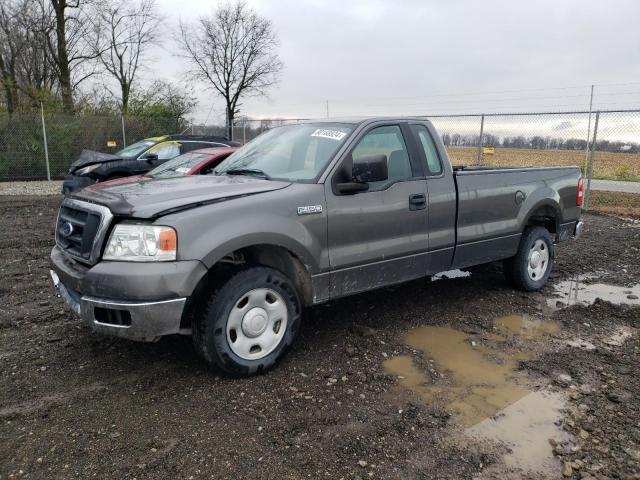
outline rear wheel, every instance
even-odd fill
[[[212,292],[203,310],[194,323],[192,332],[195,347],[211,367],[217,367],[226,374],[234,376],[248,376],[266,371],[275,365],[284,355],[295,339],[300,325],[300,304],[295,288],[286,276],[276,270],[266,267],[253,267],[232,272],[225,282]]]
[[[554,249],[552,236],[544,227],[536,226],[526,228],[522,236],[517,254],[504,262],[504,269],[507,279],[516,287],[522,290],[529,291],[535,291],[541,289],[545,284],[553,267],[554,257]]]

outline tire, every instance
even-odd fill
[[[225,281],[214,288],[201,310],[196,315],[192,331],[194,347],[211,368],[220,370],[227,375],[237,377],[244,377],[268,371],[285,355],[297,335],[300,326],[301,312],[300,302],[295,288],[289,279],[277,270],[266,267],[253,267],[230,272]]]
[[[521,238],[518,251],[515,256],[504,261],[504,270],[507,280],[517,288],[526,291],[536,291],[541,289],[546,283],[553,267],[554,259],[554,248],[552,236],[544,227],[536,226],[526,228]]]

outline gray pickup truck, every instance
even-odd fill
[[[452,168],[444,147],[430,122],[416,118],[374,118],[365,120],[317,121],[279,127],[263,134],[223,161],[211,175],[156,180],[76,192],[63,200],[57,220],[51,275],[58,292],[75,312],[97,332],[148,342],[170,334],[191,335],[196,349],[209,364],[230,375],[243,376],[266,371],[282,357],[293,342],[300,327],[302,307],[454,269],[503,260],[506,277],[516,287],[530,292],[543,287],[554,264],[554,243],[581,235],[582,179],[578,167],[546,168]]]

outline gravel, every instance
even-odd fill
[[[383,355],[413,354],[404,341],[407,330],[428,325],[448,326],[480,337],[494,335],[494,318],[515,313],[540,318],[553,288],[550,284],[540,293],[525,294],[507,286],[497,265],[475,269],[469,277],[433,282],[419,281],[350,297],[306,310],[300,336],[287,358],[269,374],[241,380],[228,379],[208,370],[193,351],[190,337],[168,337],[157,343],[143,344],[96,335],[74,318],[53,291],[48,274],[55,219],[61,196],[0,196],[0,427],[0,478],[175,478],[292,479],[324,478],[365,479],[541,479],[514,471],[501,460],[507,446],[469,440],[441,401],[427,402],[403,389],[396,378],[385,373]],[[623,327],[637,332],[640,327],[640,311],[599,301],[589,306],[573,306],[549,314],[561,329],[536,356],[519,364],[532,383],[570,395],[561,425],[573,439],[556,447],[557,469],[553,478],[589,478],[636,478],[640,473],[639,347],[637,333],[618,347],[604,342]],[[598,281],[629,287],[640,279],[640,228],[627,220],[586,214],[585,237],[560,245],[552,283],[584,273],[598,273]],[[445,385],[449,373],[436,364],[429,368]],[[567,345],[567,340],[591,342],[596,348],[584,349]],[[555,377],[566,373],[565,386],[554,384]],[[518,345],[507,341],[503,349],[516,352]],[[28,186],[47,185],[43,182],[28,182]]]
[[[62,185],[63,181],[13,181],[11,182],[0,182],[0,195],[57,195],[61,194]]]

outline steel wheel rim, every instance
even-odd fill
[[[549,266],[550,255],[548,245],[542,239],[538,239],[533,244],[528,254],[527,261],[527,271],[530,279],[537,281],[543,278]]]
[[[286,331],[288,320],[288,314],[286,302],[278,292],[267,288],[259,288],[250,290],[239,297],[234,304],[228,317],[226,328],[227,341],[233,353],[245,360],[259,360],[273,352],[281,342]]]

